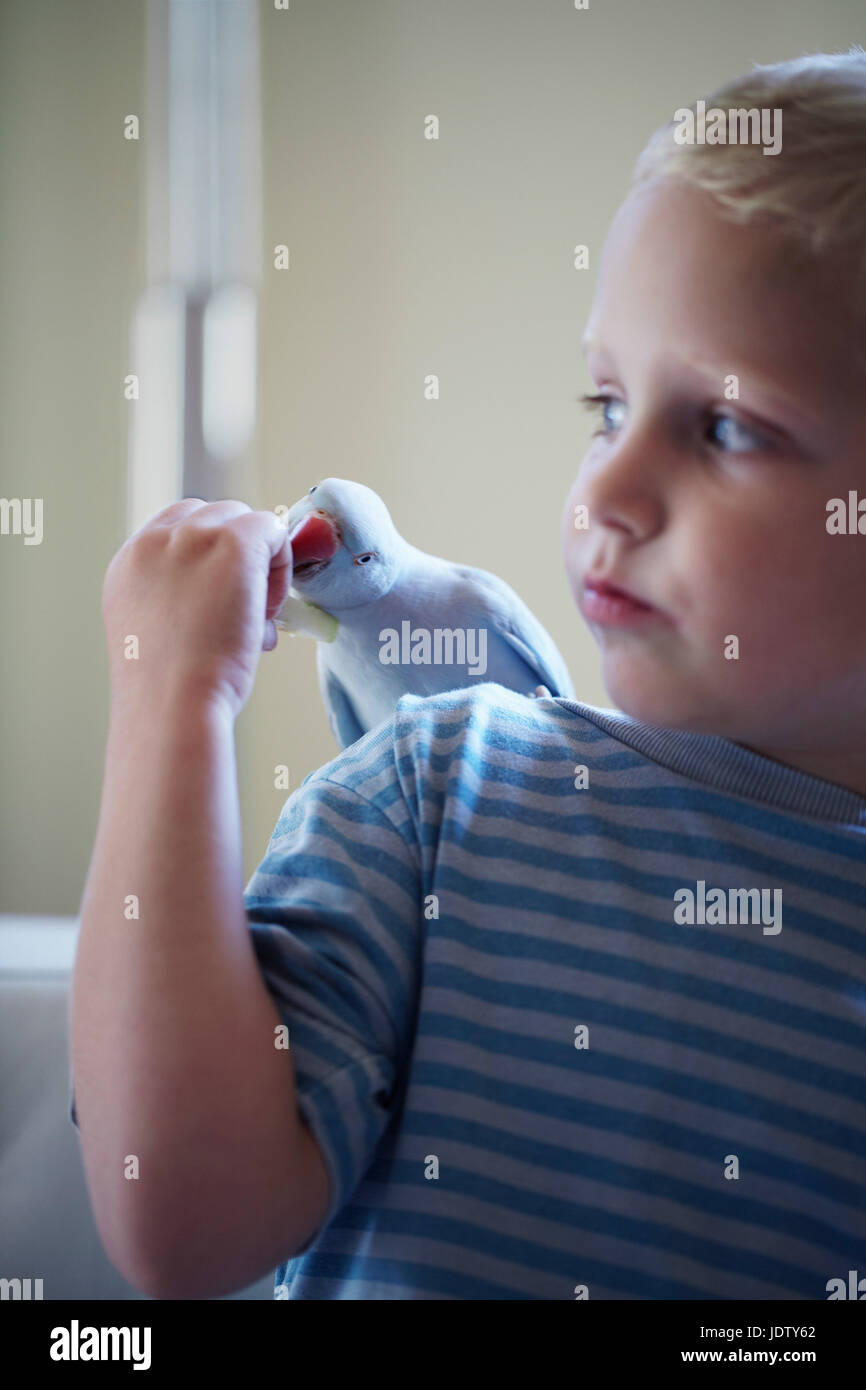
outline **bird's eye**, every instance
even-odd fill
[[[365,552],[353,557],[356,564],[366,564],[375,557],[375,552]]]
[[[311,487],[309,491],[310,493],[311,494],[316,491],[318,485],[315,485]]]

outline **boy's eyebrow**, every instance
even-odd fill
[[[804,431],[823,431],[827,424],[818,415],[802,410],[799,401],[773,383],[768,381],[758,371],[748,372],[741,367],[739,377],[742,382],[753,381],[757,393],[764,395],[780,412],[789,414],[792,420]],[[703,375],[715,379],[719,377],[720,370],[719,366],[704,359],[693,358],[683,364],[691,375]],[[597,350],[601,353],[607,352],[599,340],[585,333],[581,339],[581,347],[584,354],[590,350]]]
[[[759,367],[750,368],[746,362],[740,362],[736,374],[739,384],[747,388],[751,385],[755,395],[768,403],[770,413],[789,417],[796,427],[808,435],[812,430],[816,432],[816,444],[826,432],[826,421],[820,413],[802,409],[802,396],[796,397],[776,381],[765,377]],[[700,374],[714,380],[718,380],[722,372],[722,379],[731,374],[723,372],[718,363],[694,357],[686,366],[695,374]]]

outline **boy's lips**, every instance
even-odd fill
[[[608,580],[587,575],[584,580],[579,601],[580,610],[587,621],[612,626],[629,626],[653,619],[668,619],[659,609],[619,586],[613,584]]]
[[[612,596],[624,598],[634,603],[647,607],[654,607],[638,596],[620,585],[616,585],[610,580],[602,577],[589,574],[584,578],[584,585],[585,589]]]

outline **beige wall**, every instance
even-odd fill
[[[516,588],[559,641],[582,699],[607,705],[593,644],[573,608],[559,555],[559,511],[592,428],[573,399],[586,386],[578,346],[595,276],[571,269],[571,247],[586,241],[596,265],[606,227],[624,192],[632,161],[652,130],[682,105],[751,65],[863,41],[862,0],[702,3],[697,0],[592,0],[584,13],[563,0],[436,0],[294,0],[288,14],[261,0],[266,244],[288,243],[292,270],[267,272],[261,300],[260,415],[255,469],[236,488],[251,506],[289,504],[319,478],[332,474],[362,480],[381,492],[406,537],[425,549],[496,571]],[[0,537],[4,672],[2,738],[2,911],[76,912],[98,812],[107,704],[99,594],[105,567],[124,537],[126,417],[121,391],[129,318],[142,276],[137,149],[120,138],[121,117],[141,107],[144,9],[141,0],[0,0],[0,207],[2,495],[45,497],[45,540],[38,548]],[[238,722],[238,748],[247,873],[260,858],[286,794],[273,789],[273,765],[288,763],[292,786],[336,752],[319,700],[311,642],[281,638],[279,650],[263,657],[254,696]],[[439,142],[423,139],[423,118],[433,112],[442,122]],[[423,400],[422,378],[440,376],[441,400]]]
[[[70,913],[78,909],[98,812],[107,708],[107,669],[100,610],[102,576],[112,553],[123,540],[127,406],[121,393],[129,322],[140,276],[137,149],[122,138],[122,116],[139,108],[142,6],[113,0],[5,0],[0,10],[0,496],[44,498],[44,539],[39,546],[24,546],[22,537],[0,536],[0,645],[3,675],[0,727],[0,911]]]

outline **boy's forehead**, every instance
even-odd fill
[[[665,178],[632,190],[616,214],[605,243],[586,339],[598,340],[619,358],[626,344],[636,352],[661,351],[690,362],[716,362],[721,373],[744,363],[760,364],[763,371],[820,393],[836,390],[857,377],[862,387],[862,366],[855,361],[863,328],[855,321],[850,287],[851,265],[847,259],[792,254],[791,243],[770,226],[732,223],[707,192]]]

